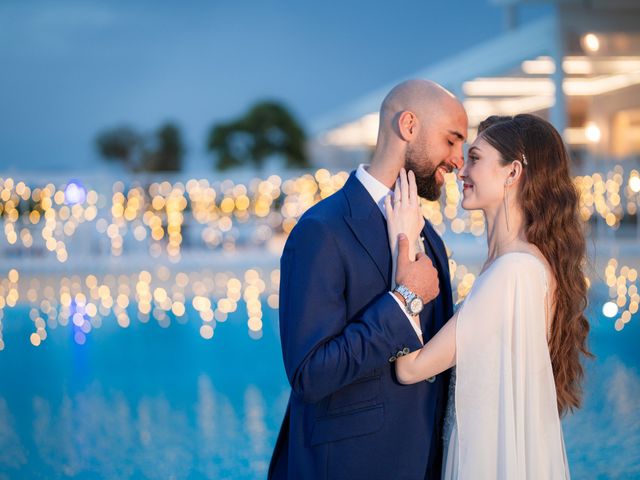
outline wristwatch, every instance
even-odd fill
[[[398,285],[394,290],[394,292],[397,292],[404,298],[406,311],[411,315],[418,315],[422,311],[424,307],[424,303],[421,297],[420,297],[404,285]]]

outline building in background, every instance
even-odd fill
[[[470,120],[469,139],[473,140],[479,122],[491,114],[510,115],[520,113],[534,113],[550,120],[563,135],[571,150],[577,173],[609,168],[596,162],[622,162],[629,159],[636,164],[640,159],[640,2],[636,0],[549,0],[536,2],[551,4],[553,13],[541,20],[524,25],[517,25],[518,6],[535,2],[530,0],[490,0],[505,7],[507,28],[501,36],[464,51],[457,56],[419,71],[409,77],[431,79],[443,85],[462,99]],[[376,140],[380,102],[394,84],[390,83],[319,120],[313,126],[316,134],[311,146],[315,163],[330,168],[351,168],[368,159]]]

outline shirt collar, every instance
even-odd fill
[[[360,164],[356,171],[356,177],[362,184],[370,195],[381,211],[383,215],[386,219],[386,215],[384,201],[386,196],[393,193],[389,188],[374,177],[367,171],[367,166],[364,164]]]

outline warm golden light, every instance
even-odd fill
[[[582,37],[581,41],[584,49],[590,52],[597,52],[600,48],[600,42],[599,38],[596,34],[592,33],[587,33]]]
[[[585,137],[588,141],[592,143],[596,143],[600,141],[601,137],[601,133],[600,129],[597,124],[593,122],[589,122],[585,127]]]
[[[359,119],[330,131],[323,136],[323,141],[329,144],[338,145],[345,147],[364,146],[373,146],[376,144],[379,120],[378,112],[365,115]]]

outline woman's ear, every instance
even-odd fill
[[[509,173],[506,181],[507,185],[511,185],[516,183],[519,179],[522,173],[523,169],[523,164],[518,160],[514,160],[511,165]]]

